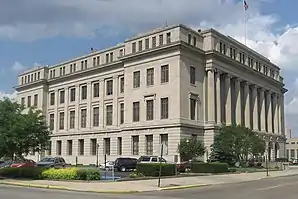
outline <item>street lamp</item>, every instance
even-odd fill
[[[99,145],[97,142],[96,147],[96,165],[98,169],[99,166]]]
[[[163,154],[163,146],[164,146],[162,141],[161,146],[161,153],[159,161],[160,165],[159,171],[158,186],[159,188],[160,186],[161,177],[162,167],[162,160],[163,156],[162,158]]]

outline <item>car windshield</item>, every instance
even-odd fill
[[[54,162],[56,160],[53,158],[45,158],[40,161],[41,162]]]

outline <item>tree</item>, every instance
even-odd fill
[[[265,141],[261,138],[255,132],[248,128],[239,125],[237,126],[222,126],[219,130],[218,134],[216,134],[214,138],[214,142],[212,146],[212,151],[210,155],[210,161],[217,161],[229,163],[230,165],[234,165],[238,161],[242,167],[248,162],[248,158],[263,155],[265,151]]]
[[[193,137],[189,139],[184,139],[180,140],[180,144],[178,146],[178,151],[180,155],[182,161],[188,161],[200,156],[204,155],[205,151],[205,149],[204,145],[202,141],[195,137]]]
[[[13,157],[14,155],[22,157],[25,153],[26,156],[30,151],[40,152],[39,151],[45,150],[49,142],[51,133],[48,129],[45,119],[41,111],[30,107],[27,111],[24,107],[15,102],[13,102],[6,98],[6,99],[0,101],[0,158],[4,156]]]

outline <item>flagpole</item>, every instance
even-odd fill
[[[245,44],[246,46],[247,34],[247,21],[246,12],[246,8],[244,11],[244,15],[245,25],[244,23],[245,27]]]

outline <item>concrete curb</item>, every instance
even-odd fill
[[[45,185],[32,184],[28,183],[16,182],[5,182],[1,181],[0,184],[7,185],[19,186],[24,187],[39,188],[50,189],[63,190],[70,191],[83,192],[98,193],[102,193],[119,194],[127,194],[132,193],[145,192],[143,191],[125,190],[117,190],[113,191],[101,190],[83,190],[71,188],[63,186]]]
[[[166,187],[158,189],[161,191],[172,190],[186,189],[191,188],[195,188],[209,186],[211,185],[207,184],[194,184],[192,185],[178,186]]]

